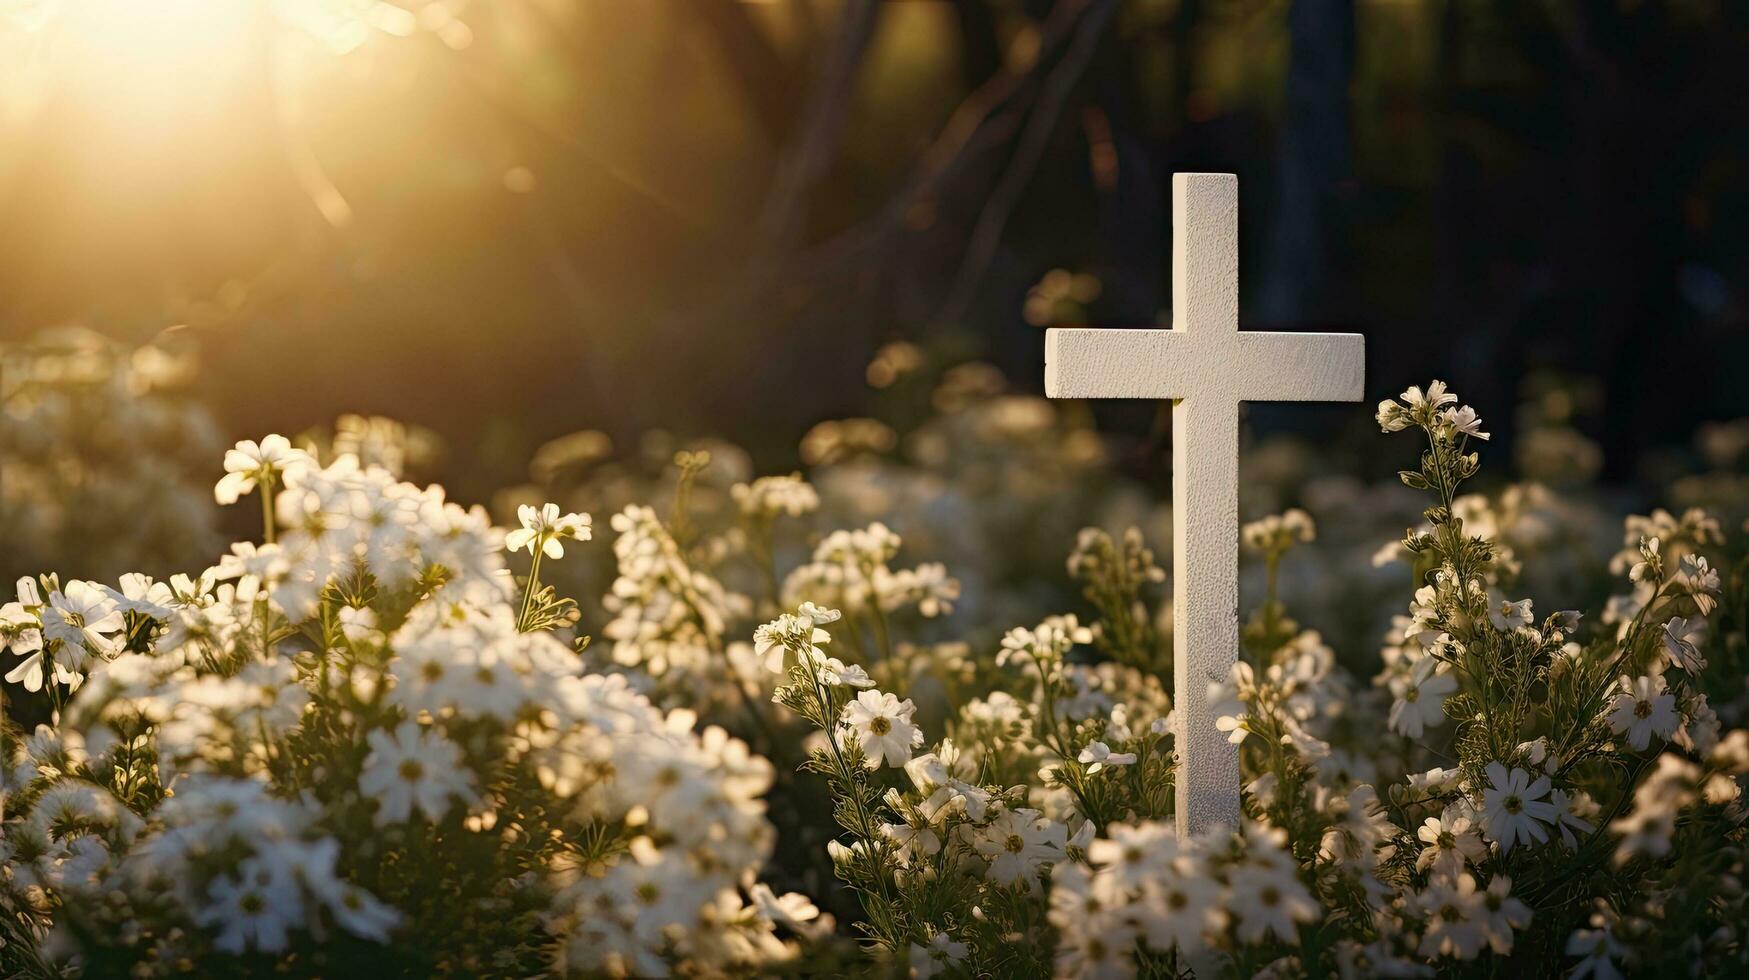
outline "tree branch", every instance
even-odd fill
[[[979,216],[955,280],[938,318],[952,322],[961,318],[975,296],[977,288],[993,259],[1010,215],[1036,171],[1069,98],[1090,63],[1102,35],[1118,5],[1117,0],[1090,0],[1066,55],[1047,80],[1014,154]]]
[[[846,0],[836,41],[821,69],[818,82],[811,90],[801,132],[777,173],[758,224],[761,239],[772,252],[786,253],[802,222],[808,193],[822,179],[833,163],[844,131],[857,75],[876,30],[880,0]]]

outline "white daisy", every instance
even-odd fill
[[[855,732],[868,768],[879,768],[883,762],[892,767],[900,767],[910,760],[913,748],[923,745],[924,735],[911,721],[916,707],[910,699],[900,700],[894,695],[873,690],[862,690],[857,699],[845,705],[841,724]]]
[[[1629,745],[1635,751],[1645,751],[1653,734],[1668,740],[1675,732],[1681,721],[1676,709],[1674,695],[1666,691],[1666,683],[1662,675],[1649,675],[1636,678],[1621,677],[1619,681],[1622,691],[1611,703],[1607,719],[1610,729],[1618,734],[1625,734]]]
[[[1551,789],[1551,779],[1544,775],[1533,780],[1525,770],[1515,767],[1509,771],[1499,762],[1491,762],[1484,770],[1490,784],[1483,792],[1483,825],[1488,837],[1499,844],[1502,852],[1507,852],[1517,843],[1540,843],[1548,839],[1548,824],[1554,823],[1557,813],[1555,806],[1545,799]]]
[[[224,465],[227,474],[215,485],[214,494],[216,502],[222,505],[231,504],[255,489],[260,482],[283,483],[286,474],[300,472],[312,462],[306,453],[292,447],[289,440],[277,434],[267,436],[258,443],[252,440],[241,441],[225,454]]]
[[[1475,880],[1467,874],[1460,874],[1452,878],[1436,877],[1416,898],[1416,903],[1426,917],[1425,929],[1417,951],[1422,957],[1447,956],[1467,960],[1476,956],[1487,939],[1482,926],[1476,919],[1483,913],[1482,897],[1478,894]]]
[[[1564,844],[1570,851],[1578,847],[1578,835],[1593,833],[1596,827],[1582,816],[1595,814],[1598,808],[1588,795],[1582,791],[1571,797],[1566,791],[1556,789],[1549,797],[1557,812],[1556,823]]]
[[[997,882],[1009,885],[1035,881],[1041,869],[1063,857],[1066,840],[1066,827],[1044,817],[1035,809],[1006,809],[987,825],[977,830],[973,843],[976,850],[989,861],[988,877]]]
[[[367,739],[372,750],[357,783],[361,794],[376,799],[378,806],[374,822],[379,826],[409,820],[415,807],[431,821],[441,820],[450,807],[452,798],[471,799],[473,792],[473,776],[464,766],[461,750],[437,732],[424,730],[415,721],[404,721],[392,734],[381,729],[369,732]]]
[[[289,931],[303,925],[305,911],[302,893],[289,875],[276,873],[258,857],[246,860],[237,868],[238,878],[222,874],[212,880],[207,893],[208,903],[196,911],[195,920],[203,925],[218,927],[214,947],[238,955],[251,948],[262,952],[279,953],[289,946]]]
[[[538,509],[531,505],[523,505],[518,508],[518,515],[521,526],[505,534],[505,549],[512,552],[527,549],[532,556],[537,550],[554,559],[563,558],[562,540],[590,541],[592,537],[592,519],[587,513],[562,513],[556,503],[548,502]]]
[[[1197,862],[1180,857],[1143,885],[1144,903],[1137,920],[1149,946],[1160,952],[1165,952],[1175,947],[1187,953],[1205,947],[1209,935],[1218,935],[1227,924],[1227,914],[1221,903],[1219,885]]]
[[[1417,863],[1418,870],[1430,870],[1435,874],[1454,878],[1465,871],[1466,865],[1478,862],[1487,854],[1487,848],[1478,833],[1471,816],[1460,808],[1452,807],[1440,816],[1427,818],[1417,833],[1418,838],[1428,845],[1421,851]]]
[[[1457,690],[1459,684],[1444,665],[1429,655],[1417,661],[1409,674],[1394,676],[1389,683],[1395,698],[1387,718],[1391,729],[1410,738],[1420,738],[1427,727],[1440,724],[1444,719],[1443,706],[1446,698]]]
[[[126,626],[122,611],[102,587],[74,579],[59,591],[52,592],[41,612],[43,640],[54,649],[57,671],[76,672],[82,670],[89,658],[112,659],[121,649],[122,639],[119,635]]]
[[[1571,957],[1580,957],[1579,961],[1568,974],[1569,980],[1583,980],[1588,977],[1598,980],[1622,980],[1623,975],[1614,962],[1625,953],[1624,948],[1614,937],[1607,925],[1594,916],[1592,924],[1598,928],[1576,930],[1569,936],[1565,949],[1566,954]]]
[[[1127,890],[1137,889],[1158,878],[1179,858],[1180,846],[1175,833],[1163,824],[1149,822],[1138,825],[1112,824],[1107,828],[1106,836],[1093,840],[1088,846],[1088,859],[1101,866],[1101,873],[1113,875],[1120,886]]]
[[[1321,913],[1320,907],[1291,869],[1277,866],[1248,865],[1231,872],[1229,876],[1229,908],[1238,919],[1234,932],[1243,943],[1260,943],[1270,934],[1285,942],[1298,944],[1297,924],[1315,921]]]
[[[1528,927],[1532,918],[1531,910],[1522,902],[1510,896],[1511,878],[1496,876],[1481,897],[1481,910],[1476,920],[1493,952],[1507,956],[1512,952],[1514,931]]]

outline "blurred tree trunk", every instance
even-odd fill
[[[1339,316],[1348,291],[1341,285],[1346,196],[1353,177],[1349,96],[1355,57],[1355,14],[1353,0],[1294,0],[1289,16],[1291,51],[1286,87],[1285,114],[1279,144],[1276,191],[1258,313],[1264,323],[1293,323],[1328,320]]]

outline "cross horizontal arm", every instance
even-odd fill
[[[1179,399],[1222,393],[1234,401],[1354,401],[1362,398],[1364,385],[1364,338],[1357,334],[1186,331],[1158,329],[1055,328],[1047,331],[1045,351],[1045,387],[1048,398],[1085,398]]]
[[[1191,363],[1189,336],[1179,330],[1153,329],[1054,328],[1047,331],[1045,347],[1045,391],[1049,398],[1104,398],[1179,399],[1195,388],[1194,375],[1208,366]]]
[[[1234,342],[1229,382],[1240,401],[1359,401],[1364,395],[1365,344],[1363,335],[1352,334],[1240,331],[1228,338]]]

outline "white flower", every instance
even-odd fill
[[[1557,814],[1555,806],[1543,798],[1550,793],[1551,781],[1548,776],[1540,776],[1533,781],[1525,770],[1516,767],[1509,771],[1499,762],[1492,762],[1484,769],[1490,784],[1483,792],[1483,824],[1488,837],[1498,843],[1503,853],[1509,851],[1516,843],[1540,843],[1548,839],[1548,824],[1553,823]]]
[[[1628,578],[1634,582],[1653,581],[1663,578],[1663,564],[1660,552],[1661,546],[1659,537],[1642,538],[1639,546],[1640,560],[1631,567]]]
[[[873,690],[863,690],[856,699],[845,706],[841,723],[856,733],[868,768],[879,768],[883,762],[892,767],[902,767],[911,757],[912,749],[923,745],[924,735],[911,721],[916,707],[910,699],[900,700],[894,695]]]
[[[1611,703],[1607,720],[1611,730],[1618,734],[1625,734],[1629,745],[1635,752],[1646,749],[1653,734],[1668,740],[1679,726],[1681,719],[1675,708],[1675,696],[1667,691],[1663,675],[1649,675],[1636,678],[1620,677],[1619,682],[1622,692]]]
[[[1704,556],[1691,554],[1683,557],[1681,563],[1681,582],[1684,588],[1691,596],[1701,616],[1709,615],[1717,605],[1716,595],[1721,591],[1721,580],[1717,571],[1711,567]]]
[[[1444,955],[1466,960],[1476,956],[1486,940],[1483,928],[1475,919],[1483,912],[1483,904],[1474,879],[1467,874],[1459,874],[1452,878],[1436,877],[1416,898],[1416,904],[1426,917],[1425,929],[1417,951],[1423,957]]]
[[[1486,891],[1482,894],[1481,909],[1477,922],[1486,937],[1490,947],[1497,954],[1508,955],[1512,952],[1514,931],[1528,927],[1532,917],[1530,909],[1517,899],[1510,896],[1511,878],[1497,875],[1490,883]]]
[[[1590,834],[1596,827],[1579,814],[1594,814],[1598,808],[1583,791],[1572,797],[1566,791],[1556,789],[1551,795],[1551,802],[1557,810],[1556,823],[1564,844],[1570,851],[1578,847],[1577,834]],[[1579,813],[1573,811],[1579,807]]]
[[[1136,919],[1149,946],[1160,952],[1166,952],[1175,947],[1186,952],[1198,950],[1205,946],[1209,935],[1220,934],[1229,919],[1220,899],[1220,886],[1198,861],[1182,856],[1166,865],[1142,886],[1144,901]]]
[[[590,515],[575,513],[562,514],[557,504],[548,502],[538,509],[531,505],[522,505],[517,509],[521,527],[510,531],[505,536],[505,549],[512,552],[527,549],[532,556],[537,549],[553,560],[562,558],[564,553],[562,541],[568,538],[588,542],[592,537],[592,523]]]
[[[1375,418],[1382,431],[1387,433],[1400,431],[1408,427],[1413,421],[1409,415],[1395,399],[1385,399],[1378,404]]]
[[[1225,681],[1208,683],[1206,692],[1210,713],[1216,716],[1216,729],[1230,733],[1227,740],[1232,744],[1240,744],[1250,734],[1249,727],[1248,700],[1256,695],[1257,687],[1255,672],[1249,663],[1242,660],[1235,663]]]
[[[1691,752],[1701,756],[1709,754],[1719,744],[1721,723],[1706,694],[1698,693],[1690,699],[1684,711],[1684,723],[1671,737],[1672,742]]]
[[[747,890],[752,906],[766,919],[801,935],[815,937],[830,931],[833,920],[831,916],[823,916],[821,911],[807,895],[792,892],[777,896],[769,885],[759,881]]]
[[[827,657],[817,661],[817,676],[822,684],[830,686],[845,686],[863,689],[872,688],[875,682],[860,665],[847,665],[835,657]]]
[[[1275,865],[1264,866],[1247,864],[1229,874],[1229,909],[1238,919],[1234,932],[1243,943],[1261,943],[1269,933],[1288,943],[1298,944],[1297,923],[1308,923],[1316,920],[1322,911],[1290,867]]]
[[[1137,757],[1134,753],[1113,753],[1107,744],[1101,741],[1093,741],[1079,753],[1077,761],[1084,764],[1090,764],[1087,771],[1089,775],[1099,772],[1103,768],[1113,766],[1125,766],[1135,764]]]
[[[796,517],[819,509],[818,493],[798,473],[787,476],[763,476],[748,484],[737,484],[731,488],[731,495],[743,514],[768,519],[780,514]]]
[[[1599,916],[1594,916],[1592,924],[1598,928],[1575,930],[1569,937],[1565,949],[1567,955],[1581,958],[1568,975],[1569,980],[1582,980],[1588,976],[1597,980],[1623,980],[1623,975],[1613,962],[1622,956],[1624,949],[1614,938],[1611,931]]]
[[[1035,881],[1040,870],[1063,857],[1066,840],[1066,828],[1031,809],[1005,809],[987,825],[977,830],[973,843],[976,850],[989,861],[988,877],[997,882],[1009,885]]]
[[[1435,874],[1454,878],[1465,871],[1466,864],[1476,863],[1486,856],[1487,848],[1477,832],[1467,808],[1452,807],[1439,817],[1428,817],[1417,833],[1418,838],[1429,846],[1422,850],[1417,862],[1417,870],[1431,870]]]
[[[1696,675],[1707,666],[1706,660],[1700,656],[1695,640],[1705,628],[1704,618],[1687,619],[1673,616],[1663,628],[1663,644],[1669,663],[1678,666],[1691,675]]]
[[[909,949],[908,959],[912,978],[928,978],[940,974],[964,960],[968,951],[968,944],[954,941],[946,931],[936,931],[927,946],[912,944]]]
[[[1107,836],[1095,839],[1087,847],[1088,858],[1101,867],[1101,873],[1114,876],[1118,884],[1126,890],[1138,889],[1155,880],[1180,858],[1180,845],[1175,833],[1168,827],[1158,823],[1149,822],[1134,826],[1113,823],[1106,829]]]
[[[408,820],[416,806],[427,819],[438,821],[447,813],[452,798],[470,799],[473,792],[472,774],[464,766],[461,750],[438,733],[424,730],[413,720],[401,722],[392,734],[382,730],[372,730],[367,737],[371,750],[358,781],[360,793],[377,801],[376,824],[380,826]]]
[[[1534,619],[1531,600],[1527,598],[1516,602],[1504,600],[1491,604],[1489,608],[1489,617],[1495,628],[1504,631],[1509,631],[1515,628],[1530,626]]]
[[[195,918],[200,924],[219,927],[214,946],[223,951],[239,954],[250,948],[263,952],[276,953],[285,950],[289,943],[288,931],[302,925],[305,913],[303,898],[292,876],[262,861],[259,856],[244,860],[237,870],[237,879],[223,873],[212,880],[207,893],[208,903],[196,912]]]
[[[172,614],[176,596],[169,584],[154,581],[151,577],[138,573],[126,573],[119,578],[120,590],[103,587],[105,591],[121,610],[135,612],[162,621],[168,620]]]
[[[341,928],[359,937],[378,942],[386,942],[390,933],[402,920],[401,914],[361,888],[344,881],[334,874],[334,866],[339,854],[339,841],[330,837],[296,849],[302,860],[298,869],[300,879],[321,904],[328,908]]]
[[[1420,386],[1411,386],[1398,396],[1406,403],[1411,410],[1424,408],[1437,409],[1456,403],[1458,399],[1455,393],[1448,392],[1444,381],[1432,380],[1424,394]]]
[[[1446,698],[1457,690],[1458,683],[1442,663],[1430,656],[1422,656],[1407,676],[1399,675],[1391,679],[1390,687],[1396,698],[1391,707],[1388,718],[1391,729],[1410,738],[1420,738],[1428,726],[1440,724],[1444,719],[1443,706]]]
[[[225,454],[224,465],[227,474],[215,485],[214,494],[216,502],[222,505],[231,504],[255,489],[260,482],[284,483],[286,474],[297,474],[312,463],[309,456],[301,450],[294,449],[285,437],[272,433],[258,443],[252,440],[241,441]]]
[[[1410,787],[1420,792],[1431,794],[1457,785],[1462,778],[1459,770],[1436,767],[1421,773],[1410,774],[1406,778]]]
[[[1092,630],[1079,624],[1074,615],[1047,618],[1034,629],[1016,627],[1005,634],[996,657],[996,666],[1006,666],[1015,656],[1025,657],[1035,661],[1047,672],[1051,671],[1076,644],[1087,644],[1093,641]]]
[[[43,642],[39,613],[42,603],[34,580],[25,577],[19,579],[17,585],[17,600],[0,605],[0,648],[8,648],[15,653],[27,656],[42,650]],[[16,681],[10,675],[7,680]]]
[[[803,602],[795,614],[782,614],[772,621],[759,626],[754,633],[754,654],[761,658],[765,668],[780,675],[784,672],[787,652],[794,651],[802,661],[817,664],[828,659],[820,647],[831,642],[831,633],[819,627],[838,620],[842,615],[838,610],[819,607],[811,602]]]
[[[1441,421],[1452,428],[1454,432],[1484,440],[1491,438],[1489,433],[1480,430],[1481,420],[1471,406],[1466,405],[1459,408],[1446,408],[1440,415]]]
[[[45,662],[52,651],[53,682],[77,686],[90,658],[111,659],[121,651],[126,620],[120,609],[101,586],[75,579],[59,591],[52,592],[47,603],[40,609],[42,642],[48,649],[42,655],[31,656],[8,673],[6,680],[21,683],[29,690],[40,690],[45,680]]]
[[[1295,544],[1312,542],[1315,538],[1315,525],[1308,513],[1298,508],[1293,508],[1279,515],[1271,515],[1242,526],[1240,538],[1242,544],[1253,550],[1265,553],[1282,552],[1292,548]]]

